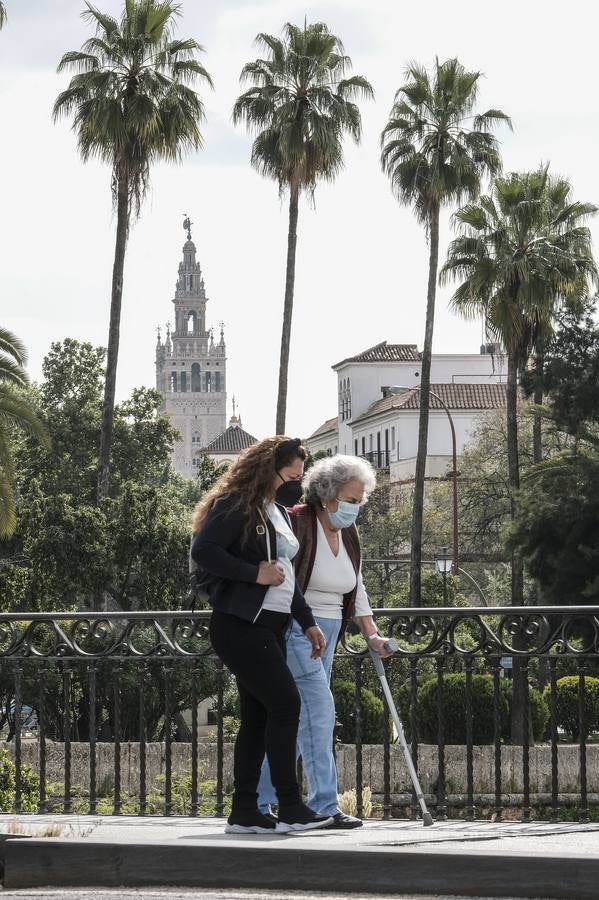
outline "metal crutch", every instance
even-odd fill
[[[369,651],[377,674],[380,680],[387,705],[394,722],[405,761],[416,795],[421,810],[424,826],[430,826],[435,823],[427,808],[425,800],[411,756],[406,739],[404,731],[397,709],[393,700],[389,684],[386,675],[382,659],[370,646]],[[391,652],[395,652],[400,648],[395,640],[389,639],[384,648]]]

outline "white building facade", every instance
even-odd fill
[[[220,327],[220,339],[216,344],[213,330],[206,327],[206,305],[208,301],[200,264],[196,259],[196,247],[191,238],[190,224],[187,219],[188,238],[183,247],[183,258],[179,265],[174,301],[175,324],[173,332],[168,325],[164,342],[159,331],[156,349],[156,386],[164,398],[163,409],[181,435],[181,440],[176,443],[172,455],[173,466],[178,473],[189,478],[194,478],[200,452],[226,430],[226,353],[223,326]]]
[[[420,400],[419,384],[421,356],[416,346],[383,342],[333,366],[338,382],[338,417],[327,421],[307,439],[306,444],[311,453],[321,449],[366,457],[378,468],[388,468],[392,482],[412,480],[414,474],[417,449]],[[452,434],[445,406],[449,410],[455,429],[457,453],[461,453],[481,418],[489,410],[506,407],[506,361],[494,346],[483,346],[479,354],[433,355],[431,369],[431,396],[428,439],[427,477],[440,477],[446,473],[452,457]]]

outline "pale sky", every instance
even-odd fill
[[[287,232],[287,201],[279,201],[276,184],[263,179],[249,166],[250,137],[230,124],[242,64],[258,55],[252,41],[259,31],[279,33],[284,22],[324,21],[343,41],[357,73],[366,76],[375,88],[376,102],[362,103],[364,139],[359,147],[347,142],[345,170],[333,185],[319,186],[314,209],[305,201],[300,211],[287,433],[304,437],[336,412],[336,381],[330,365],[382,340],[423,345],[428,250],[422,228],[394,199],[379,164],[379,139],[407,61],[429,62],[457,55],[465,66],[483,71],[479,106],[503,108],[514,120],[514,134],[499,128],[506,171],[531,168],[550,160],[552,171],[571,177],[578,200],[599,202],[596,179],[599,118],[596,113],[596,12],[589,0],[572,0],[566,6],[553,0],[507,0],[493,7],[478,0],[437,0],[409,5],[393,0],[332,0],[310,3],[227,0],[183,0],[178,34],[195,38],[207,48],[203,61],[215,80],[215,92],[206,91],[205,149],[177,165],[154,168],[151,193],[131,233],[126,264],[117,394],[124,399],[136,385],[154,385],[155,327],[173,319],[171,303],[183,241],[182,213],[189,213],[208,292],[207,324],[226,323],[229,407],[234,392],[245,428],[260,438],[272,432],[274,425]],[[9,19],[0,35],[1,185],[0,246],[1,323],[16,332],[29,347],[31,377],[41,377],[41,361],[51,342],[68,336],[106,345],[114,234],[108,167],[81,163],[69,124],[51,124],[51,105],[69,78],[54,71],[64,50],[80,48],[91,27],[81,20],[82,0],[6,0]],[[448,290],[439,292],[434,345],[438,352],[478,352],[481,325],[463,323],[447,309]],[[117,14],[123,0],[96,0],[100,8]],[[441,260],[450,234],[446,223],[441,241]]]

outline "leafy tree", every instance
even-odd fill
[[[528,570],[539,581],[543,600],[549,603],[562,604],[599,603],[599,455],[582,450],[564,452],[541,465],[523,480],[511,534],[512,543],[524,557]]]
[[[476,198],[480,191],[481,178],[500,172],[501,160],[496,140],[491,131],[496,122],[511,122],[502,111],[491,109],[481,114],[474,114],[480,73],[466,71],[456,58],[442,63],[436,60],[431,76],[421,65],[411,63],[406,72],[406,82],[397,92],[389,120],[381,135],[383,171],[389,176],[392,188],[401,203],[412,206],[418,222],[424,225],[430,242],[426,319],[420,378],[421,392],[418,445],[416,465],[411,543],[411,604],[417,606],[420,594],[424,492],[430,398],[429,394],[439,249],[439,221],[441,208]]]
[[[524,382],[529,393],[539,386],[548,399],[544,414],[549,420],[573,438],[568,446],[531,470],[523,479],[516,514],[510,536],[512,543],[523,555],[529,571],[539,581],[544,599],[550,603],[596,603],[599,595],[599,438],[596,433],[599,422],[599,398],[596,387],[599,370],[599,329],[593,318],[594,304],[589,302],[581,311],[567,308],[561,318],[560,327],[545,351],[542,370],[536,369]]]
[[[323,23],[305,24],[301,27],[286,23],[283,40],[264,33],[257,35],[256,42],[268,55],[246,64],[241,72],[241,83],[249,82],[253,85],[236,100],[233,112],[233,122],[244,122],[250,131],[256,134],[252,149],[251,163],[260,173],[277,181],[281,193],[288,188],[290,193],[286,277],[276,421],[276,434],[285,432],[288,368],[294,291],[299,199],[302,191],[313,193],[319,180],[333,180],[343,165],[342,137],[348,132],[357,144],[361,136],[361,117],[355,98],[372,98],[372,86],[361,76],[345,77],[352,64],[339,39]]]
[[[202,494],[208,491],[226,471],[228,467],[228,463],[216,463],[205,451],[201,451],[198,460],[197,472],[196,477],[197,484]]]
[[[10,437],[13,430],[17,428],[28,433],[43,446],[48,446],[49,442],[48,435],[40,417],[36,413],[22,390],[28,383],[28,377],[24,367],[27,359],[25,348],[19,339],[8,330],[0,327],[0,538],[7,538],[13,533],[16,522],[16,508],[13,490],[15,475],[15,467]]]
[[[462,233],[451,243],[441,274],[442,281],[453,279],[461,281],[452,298],[452,306],[466,318],[484,317],[488,333],[502,344],[507,354],[507,418],[508,464],[511,511],[514,516],[520,477],[518,449],[518,377],[536,346],[543,346],[551,333],[558,304],[566,298],[584,296],[597,273],[592,255],[590,231],[582,222],[597,210],[593,205],[573,201],[568,181],[549,175],[547,166],[533,172],[515,173],[495,180],[491,194],[459,210],[454,217]],[[522,603],[522,561],[515,552],[512,562],[512,604]]]
[[[577,439],[589,439],[589,429],[599,425],[599,396],[597,390],[599,379],[599,331],[595,319],[597,301],[594,297],[579,307],[566,306],[559,316],[559,328],[545,350],[542,365],[524,373],[522,379],[523,390],[529,396],[539,393],[549,397],[549,407],[544,411],[556,427]]]
[[[108,604],[131,608],[145,605],[172,608],[179,606],[187,586],[188,513],[200,494],[198,487],[173,474],[170,468],[169,454],[177,434],[165,417],[159,414],[160,397],[155,391],[139,390],[116,409],[113,475],[111,493],[98,507],[95,501],[95,463],[102,411],[103,350],[68,339],[60,344],[53,344],[42,366],[46,380],[31,397],[45,412],[52,445],[35,451],[27,438],[15,447],[20,508],[17,528],[10,543],[3,548],[7,564],[0,569],[0,584],[4,599],[10,598],[11,609],[57,609]]]
[[[72,117],[83,162],[97,157],[111,166],[113,200],[117,217],[107,361],[98,471],[98,497],[108,495],[125,253],[132,210],[138,215],[147,189],[152,165],[161,160],[178,161],[186,150],[200,148],[202,141],[199,125],[204,114],[202,101],[192,86],[200,81],[212,85],[211,78],[195,56],[203,49],[194,39],[174,39],[174,20],[181,10],[175,0],[126,0],[120,21],[98,10],[86,0],[87,11],[82,16],[95,27],[96,33],[85,42],[81,51],[69,51],[63,55],[57,71],[75,70],[68,88],[59,95],[54,105],[53,118]]]

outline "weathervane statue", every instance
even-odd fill
[[[189,217],[187,213],[183,214],[185,218],[184,217],[183,227],[187,232],[187,237],[190,242],[192,240],[191,229],[192,222],[191,222]]]

